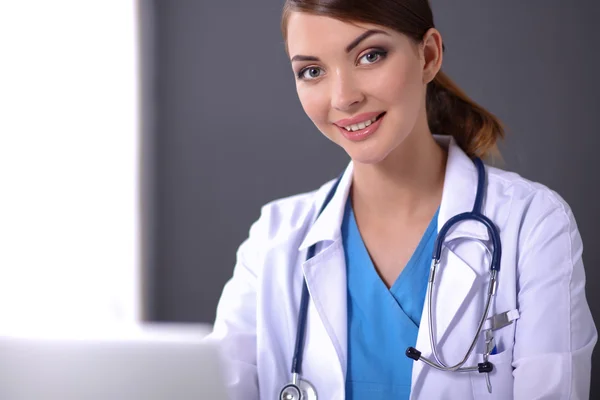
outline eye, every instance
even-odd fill
[[[312,66],[313,67],[308,67],[303,69],[299,71],[298,76],[299,79],[308,80],[312,80],[317,78],[321,76],[322,74],[322,69],[318,67]]]
[[[386,57],[387,53],[387,51],[381,50],[373,50],[363,55],[359,60],[359,64],[366,65],[375,63]]]

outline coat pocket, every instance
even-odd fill
[[[489,379],[491,386],[491,394],[488,390],[485,373],[474,372],[470,373],[474,397],[476,399],[500,399],[504,400],[513,398],[513,386],[512,347],[497,354],[490,355],[487,360],[493,364],[493,371],[489,373]],[[477,363],[483,362],[483,354],[477,354]]]

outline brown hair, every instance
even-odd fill
[[[428,84],[426,98],[427,119],[431,131],[438,134],[452,135],[460,147],[470,156],[486,157],[497,153],[496,143],[498,139],[504,137],[504,130],[501,123],[496,117],[472,100],[443,72],[439,71],[433,81]],[[287,43],[287,22],[291,12],[301,12],[330,17],[340,20],[373,24],[383,26],[405,34],[417,43],[421,42],[425,34],[430,28],[434,28],[433,14],[428,0],[286,0],[283,10],[281,26],[283,37]]]

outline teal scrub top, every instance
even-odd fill
[[[405,352],[408,346],[415,346],[424,303],[433,248],[437,232],[437,220],[439,209],[435,214],[411,258],[391,288],[387,287],[378,274],[361,237],[349,198],[346,205],[342,226],[342,234],[347,272],[348,350],[346,385],[346,399],[350,400],[409,399],[411,388],[411,375],[414,361],[406,357]]]

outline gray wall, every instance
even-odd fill
[[[284,52],[279,29],[281,1],[141,1],[147,23],[143,24],[145,57],[154,61],[144,64],[145,146],[146,235],[144,258],[147,271],[147,319],[165,321],[212,321],[222,286],[232,273],[236,248],[246,236],[251,223],[258,217],[260,206],[271,199],[313,189],[338,174],[348,161],[344,152],[322,137],[303,113],[295,93],[293,76]],[[599,35],[594,24],[600,21],[600,3],[586,0],[487,0],[432,0],[436,22],[446,41],[445,70],[477,101],[499,116],[508,128],[508,136],[502,148],[507,168],[556,189],[572,206],[584,241],[589,303],[600,325],[600,256],[600,236],[595,226],[600,220],[600,209],[597,205],[600,179],[595,155],[600,145],[597,123],[600,61],[597,50]],[[595,382],[593,392],[600,396],[600,383]],[[595,371],[600,371],[599,359],[594,359]]]

